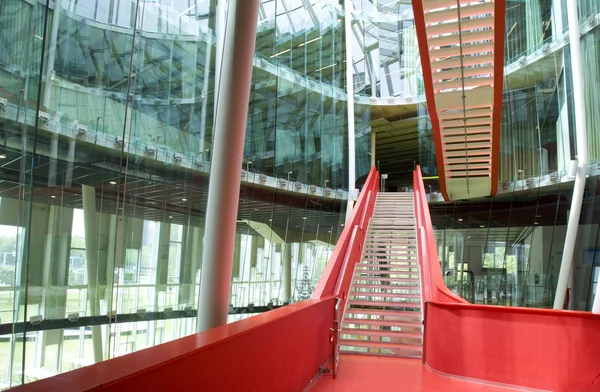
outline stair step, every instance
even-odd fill
[[[420,275],[418,271],[409,272],[407,271],[391,271],[388,269],[383,269],[372,269],[371,270],[359,269],[355,270],[356,273],[352,276],[358,277],[366,275],[388,277],[391,275],[394,277],[409,278],[415,279],[419,279]]]
[[[391,255],[388,257],[377,257],[374,255],[364,254],[360,261],[373,262],[378,262],[385,261],[391,265],[402,266],[408,267],[411,265],[418,265],[418,261],[416,255],[417,254],[411,255],[412,254],[406,255]]]
[[[367,270],[367,268],[384,268],[389,271],[394,271],[411,273],[418,273],[418,271],[411,271],[418,268],[414,267],[398,267],[385,262],[385,264],[381,263],[382,264],[376,263],[357,263],[356,268],[363,270]]]
[[[368,348],[391,349],[399,349],[409,351],[413,351],[420,354],[422,353],[422,345],[412,345],[400,343],[384,342],[371,341],[350,339],[340,339],[340,346],[344,346],[363,347]]]
[[[391,281],[405,283],[413,283],[420,282],[420,278],[408,278],[389,276],[394,274],[382,272],[378,273],[371,273],[361,272],[358,274],[354,274],[352,278],[359,280],[365,280]]]
[[[375,301],[361,300],[349,299],[348,302],[350,305],[359,306],[383,307],[388,308],[420,308],[421,306],[420,302],[404,302],[396,301],[398,302],[392,301]]]
[[[357,314],[373,316],[373,315],[396,319],[397,318],[408,319],[416,321],[421,322],[422,318],[421,312],[415,311],[406,311],[375,309],[353,308],[347,308],[345,313],[352,314]]]
[[[354,325],[382,326],[392,327],[407,328],[422,328],[422,321],[412,321],[414,322],[406,321],[394,321],[379,319],[371,319],[349,318],[345,318],[343,321],[343,325],[349,324]]]
[[[407,293],[398,293],[376,292],[371,292],[351,291],[349,294],[354,297],[367,297],[396,298],[417,299],[421,300],[421,294]]]
[[[360,280],[371,281],[393,282],[400,283],[409,283],[418,284],[414,286],[418,286],[419,281],[420,283],[420,279],[412,278],[392,278],[388,277],[366,276],[360,276],[356,275],[352,277],[356,281]]]
[[[420,293],[420,287],[414,286],[408,286],[388,285],[384,285],[368,284],[356,283],[358,284],[353,284],[351,288],[374,289],[385,289],[386,291],[401,290],[414,292],[415,291],[419,291]]]
[[[342,328],[342,334],[365,336],[388,337],[395,338],[418,339],[423,339],[423,334],[419,332],[409,332],[389,330],[366,329],[354,328]]]

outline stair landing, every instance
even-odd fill
[[[435,391],[454,392],[498,392],[524,390],[522,388],[492,385],[486,383],[460,379],[435,373],[422,364],[421,360],[416,359],[381,357],[347,354],[342,354],[340,358],[340,366],[336,378],[328,376],[321,376],[305,390],[312,392],[333,392],[394,391],[413,392],[424,391],[431,392]]]

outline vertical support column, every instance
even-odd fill
[[[444,279],[445,275],[446,257],[447,257],[446,246],[446,229],[442,229],[442,241],[441,262],[441,268],[442,276]]]
[[[235,234],[234,251],[233,263],[232,274],[232,278],[239,278],[240,276],[241,254],[241,249],[242,239],[241,234]]]
[[[586,118],[586,113],[582,75],[583,73],[581,61],[581,47],[577,4],[577,0],[567,0],[567,9],[571,56],[573,91],[574,102],[578,167],[576,175],[563,252],[553,309],[563,309],[567,287],[574,261],[575,253],[575,245],[579,228],[580,215],[585,187],[588,164]],[[596,313],[600,313],[600,297],[596,295],[592,309]]]
[[[229,299],[229,303],[234,306],[237,306],[233,300],[233,295],[235,294],[234,290],[233,281],[234,278],[240,278],[241,252],[241,245],[242,241],[241,234],[236,233],[235,238],[234,247],[233,262],[231,278],[231,282]]]
[[[43,92],[42,103],[45,108],[50,108],[50,100],[53,80],[55,72],[54,67],[56,52],[58,29],[60,18],[60,1],[55,1],[52,21],[52,25],[48,45],[48,54],[46,66],[45,82]],[[48,168],[48,187],[56,187],[56,180],[58,153],[58,135],[54,132],[51,137],[50,146],[50,160]],[[57,113],[57,120],[59,120],[59,116]]]
[[[73,213],[72,209],[52,205],[50,209],[44,248],[42,310],[44,319],[60,319],[65,318],[67,293],[69,260]],[[38,332],[39,341],[36,345],[36,353],[35,366],[40,367],[47,366],[45,358],[47,345],[62,345],[63,329],[43,331]],[[55,364],[54,371],[58,371],[60,363],[60,350],[56,350],[56,358],[47,362]],[[43,240],[43,237],[35,240]]]
[[[292,291],[292,244],[287,242],[283,248],[284,253],[283,258],[283,272],[282,276],[283,300],[284,303],[290,303],[291,299]]]
[[[371,136],[371,161],[370,163],[371,167],[376,166],[376,133],[372,131]]]
[[[95,188],[87,185],[82,185],[82,195],[84,219],[85,239],[86,252],[87,286],[88,301],[89,303],[91,316],[96,316],[100,315],[100,305],[98,289],[98,235],[96,221],[96,211]],[[92,338],[94,358],[95,363],[103,361],[101,327],[97,325],[92,327]]]
[[[356,170],[355,128],[353,71],[352,36],[352,10],[353,0],[344,0],[345,20],[346,59],[346,87],[347,93],[348,149],[348,199],[346,215],[347,222],[353,207],[355,194]]]
[[[202,331],[226,324],[227,320],[235,235],[244,144],[246,129],[258,14],[259,0],[231,0],[229,4],[227,30],[224,38],[222,67],[215,71],[220,75],[213,149],[211,164],[212,171],[210,177],[205,230],[205,244],[203,252],[203,270],[201,280],[198,310],[197,330]]]

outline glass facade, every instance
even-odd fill
[[[577,159],[576,132],[572,77],[571,55],[568,33],[566,5],[564,1],[532,1],[506,1],[506,22],[504,100],[502,117],[499,195],[494,198],[432,205],[432,217],[435,225],[442,266],[448,286],[468,300],[477,303],[552,308],[565,239],[566,227],[573,189],[572,161]],[[596,2],[579,2],[580,24],[589,169],[574,259],[575,270],[569,284],[569,309],[590,310],[593,298],[594,274],[600,261],[596,256],[598,234],[595,185],[598,177],[598,122],[600,66],[598,54],[600,5]],[[440,200],[436,181],[430,181],[433,200]],[[429,147],[421,150],[423,156],[434,147],[432,140]],[[429,170],[428,175],[435,175],[437,171]]]
[[[203,235],[212,147],[214,116],[226,8],[225,2],[197,0],[1,0],[0,5],[0,242],[0,359],[0,389],[46,377],[194,333],[202,259]],[[344,10],[334,1],[264,0],[260,7],[241,187],[231,292],[230,321],[310,296],[343,227],[349,188]],[[368,141],[370,105],[357,105],[357,139]],[[368,172],[367,144],[357,156],[358,176]],[[292,286],[288,298],[284,286]]]
[[[0,0],[0,359],[0,390],[195,333],[200,276],[217,91],[227,8],[223,0]],[[261,0],[245,144],[231,290],[230,322],[310,295],[343,228],[350,184],[348,177],[348,102],[354,102],[357,186],[375,159],[391,190],[411,186],[414,163],[421,164],[427,183],[445,279],[452,289],[475,303],[545,307],[552,306],[573,186],[568,168],[577,155],[571,66],[564,0],[506,0],[506,45],[499,195],[492,199],[439,203],[435,152],[410,1],[354,0],[350,32],[346,30],[342,0]],[[600,255],[596,184],[600,154],[600,7],[596,0],[579,1],[590,169],[578,243],[570,307],[588,310],[600,270]],[[351,71],[355,97],[347,96],[347,69]],[[346,36],[353,56],[347,58]]]

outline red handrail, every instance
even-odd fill
[[[421,276],[424,300],[426,302],[433,301],[437,301],[449,303],[469,303],[449,290],[446,286],[442,276],[433,229],[425,192],[420,166],[417,166],[414,172],[413,179],[413,186],[415,203],[417,230],[418,234],[417,239],[417,245],[419,253],[419,261],[421,269]]]
[[[373,214],[376,196],[379,186],[379,174],[373,166],[341,235],[314,292],[312,298],[324,298],[328,296],[335,296],[342,299],[344,305],[351,281],[350,277],[353,273],[355,264],[359,261],[364,240],[364,236],[369,222]]]
[[[423,289],[425,322],[423,360],[429,367],[443,373],[505,384],[560,391],[598,390],[597,376],[600,372],[600,364],[596,358],[600,348],[600,316],[587,312],[583,312],[470,304],[450,291],[445,285],[441,272],[433,230],[420,169],[418,166],[414,173],[415,208],[418,228],[418,245]]]

